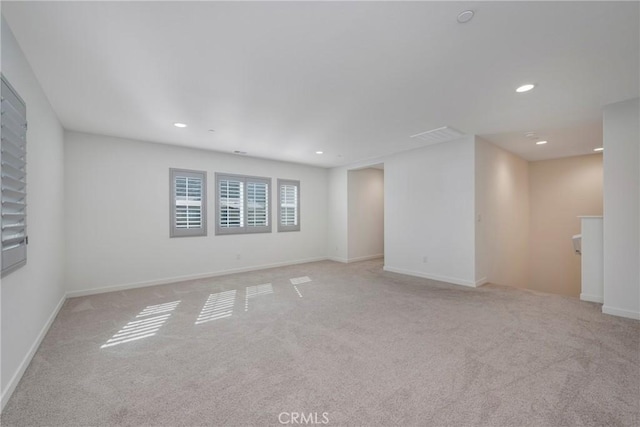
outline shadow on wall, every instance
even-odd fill
[[[572,296],[579,296],[581,289],[581,258],[573,251],[572,236],[580,233],[580,215],[603,215],[603,170],[601,154],[590,155],[542,161],[530,162],[529,167],[530,195],[530,267],[529,288],[539,291]]]

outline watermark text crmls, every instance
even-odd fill
[[[278,416],[278,420],[280,424],[287,425],[321,425],[329,423],[329,414],[326,412],[319,413],[317,412],[281,412]]]

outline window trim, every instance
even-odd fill
[[[278,197],[277,201],[278,205],[278,232],[282,232],[301,231],[301,214],[300,210],[301,202],[300,204],[301,195],[300,180],[279,179],[277,180],[278,186]],[[282,225],[282,205],[281,201],[282,191],[282,185],[291,185],[296,186],[297,190],[296,210],[297,216],[297,225]]]
[[[269,177],[263,177],[235,174],[216,172],[215,175],[215,235],[234,235],[243,234],[272,233],[272,179]],[[244,220],[244,225],[241,227],[227,228],[229,227],[220,227],[220,181],[225,179],[241,181],[243,184],[243,203],[242,207]],[[248,199],[247,184],[251,182],[264,183],[267,185],[267,226],[247,226],[247,213]]]
[[[185,237],[202,237],[207,236],[207,172],[203,171],[174,168],[170,168],[170,190],[169,194],[170,212],[170,238]],[[184,229],[176,227],[176,212],[175,193],[176,195],[175,180],[176,176],[182,176],[202,179],[201,219],[202,227],[200,228]]]

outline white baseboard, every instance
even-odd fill
[[[345,263],[345,264],[349,262],[350,261],[346,258],[338,257],[328,257],[327,259],[331,261],[339,262],[341,263]]]
[[[479,287],[484,285],[488,283],[488,279],[485,277],[484,277],[480,279],[475,281],[475,287]]]
[[[394,267],[384,266],[382,270],[386,271],[413,276],[420,277],[443,282],[469,287],[476,287],[476,282],[462,279],[436,275],[396,268]]]
[[[174,283],[191,280],[195,280],[226,275],[253,271],[286,266],[328,260],[327,256],[311,258],[247,267],[190,275],[173,277],[141,282],[107,286],[98,288],[94,288],[85,290],[73,291],[67,293],[68,298],[85,296],[124,290]]]
[[[593,295],[581,293],[580,296],[580,300],[590,302],[598,303],[602,304],[603,302],[603,296]]]
[[[361,261],[371,260],[384,258],[384,254],[377,254],[375,255],[362,256],[360,257],[350,258],[346,260],[346,263],[360,262]]]
[[[603,313],[615,316],[623,317],[633,319],[640,320],[640,312],[617,308],[612,307],[603,305],[602,310]]]
[[[46,335],[49,329],[62,307],[67,297],[64,294],[63,296],[55,308],[33,343],[6,387],[4,391],[2,389],[0,407],[3,410],[10,398],[38,349],[42,341]]]

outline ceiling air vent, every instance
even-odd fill
[[[453,128],[446,126],[434,129],[424,132],[416,134],[411,136],[411,138],[415,138],[430,144],[434,144],[443,142],[455,139],[460,137],[465,134]]]

